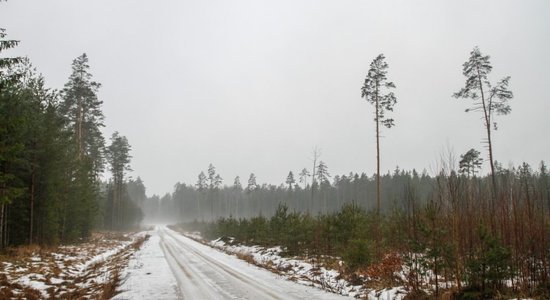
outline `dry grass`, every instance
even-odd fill
[[[117,293],[117,289],[120,283],[121,279],[119,270],[115,270],[112,275],[110,280],[104,284],[103,285],[101,293],[101,299],[110,299],[116,295]]]
[[[30,245],[23,245],[15,247],[10,247],[4,250],[6,255],[0,256],[0,261],[5,261],[11,259],[15,259],[15,260],[28,258],[34,255],[40,255],[43,253],[48,253],[57,251],[58,247],[52,246],[45,246],[34,244]]]
[[[247,262],[250,264],[252,264],[257,265],[255,259],[254,261],[254,257],[251,255],[252,254],[239,252],[235,254],[238,258]]]
[[[83,298],[96,299],[109,299],[116,295],[116,290],[121,282],[121,273],[133,253],[138,250],[148,237],[112,232],[95,232],[87,242],[76,245],[72,245],[57,247],[40,247],[35,245],[12,248],[5,255],[0,257],[0,299],[79,299]],[[42,292],[22,284],[19,278],[27,277],[34,281],[41,282],[47,286]],[[91,259],[112,249],[121,249],[114,254],[90,263]]]

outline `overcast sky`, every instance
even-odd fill
[[[516,165],[525,161],[537,167],[541,160],[549,161],[550,97],[548,93],[550,74],[550,1],[440,1],[373,1],[317,0],[235,1],[37,0],[11,0],[0,4],[0,27],[6,28],[9,38],[20,40],[22,44],[9,55],[26,55],[45,77],[49,86],[60,89],[68,79],[72,60],[86,51],[94,79],[103,85],[99,93],[106,119],[104,132],[107,139],[115,130],[127,136],[132,147],[132,177],[142,176],[149,195],[172,192],[175,182],[195,183],[198,173],[213,163],[228,185],[237,174],[244,184],[252,171],[260,182],[281,184],[290,170],[296,173],[304,167],[311,168],[311,151],[316,146],[322,150],[322,158],[333,175],[354,172],[374,173],[376,156],[373,108],[360,97],[360,90],[371,61],[383,52],[389,65],[388,77],[396,84],[395,128],[383,131],[381,164],[384,172],[398,166],[403,169],[433,170],[441,152],[450,147],[458,157],[472,147],[483,151],[484,133],[479,113],[464,113],[470,101],[451,98],[464,84],[462,65],[475,45],[491,57],[493,72],[489,77],[494,81],[510,74],[514,96],[511,115],[496,118],[500,128],[494,135],[495,160]]]

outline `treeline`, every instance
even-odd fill
[[[97,95],[100,84],[92,80],[86,53],[73,60],[71,74],[63,89],[59,91],[46,87],[44,77],[38,73],[27,58],[0,58],[0,250],[6,246],[30,243],[51,244],[73,241],[88,237],[93,228],[123,229],[136,224],[143,217],[140,208],[130,199],[125,177],[130,161],[130,147],[126,138],[116,133],[111,137],[111,145],[107,147],[101,129],[105,118],[101,109],[102,102]],[[17,41],[7,40],[3,28],[0,32],[0,53],[17,45]],[[142,181],[131,182],[133,193],[144,199],[145,195]],[[107,164],[114,178],[108,183],[102,183],[100,178]]]
[[[393,183],[396,198],[379,217],[375,207],[375,196],[371,195],[370,209],[348,199],[338,211],[316,215],[295,208],[300,206],[291,195],[302,194],[303,190],[279,188],[280,201],[271,203],[276,209],[268,216],[257,215],[250,218],[221,218],[212,223],[195,221],[186,226],[200,230],[209,238],[235,237],[238,242],[268,246],[281,245],[288,255],[319,256],[329,255],[343,258],[346,267],[351,274],[367,274],[372,281],[383,286],[406,285],[413,296],[420,297],[427,290],[437,297],[445,291],[452,291],[455,296],[467,299],[485,299],[509,296],[550,298],[550,173],[543,162],[535,172],[527,163],[516,169],[502,169],[495,165],[497,192],[493,193],[493,176],[477,177],[447,169],[433,177],[417,176],[412,172],[397,172],[393,175],[382,176],[386,184]],[[336,183],[329,186],[332,193],[328,201],[334,209],[338,206],[338,194],[350,192],[350,185]],[[363,182],[358,178],[365,188],[376,180],[372,178]],[[269,195],[277,190],[262,190],[262,195]],[[317,211],[323,207],[323,201],[316,201]],[[402,266],[406,267],[402,277],[396,276],[401,270]]]
[[[345,175],[331,177],[326,164],[321,160],[313,177],[305,168],[300,173],[299,178],[294,178],[294,172],[290,171],[286,179],[286,184],[275,185],[269,184],[259,184],[254,173],[250,174],[247,183],[243,187],[239,176],[235,177],[232,185],[224,185],[221,176],[217,174],[214,165],[209,165],[207,176],[203,171],[199,174],[196,184],[176,183],[173,192],[162,197],[151,197],[145,207],[146,215],[152,218],[184,221],[203,220],[214,220],[221,217],[227,217],[246,218],[261,215],[269,217],[273,215],[280,203],[285,203],[291,211],[308,213],[312,215],[323,214],[337,211],[345,204],[354,204],[365,209],[373,209],[376,205],[376,177],[363,174],[352,173]],[[414,182],[418,188],[418,192],[423,196],[428,194],[433,184],[433,179],[426,172],[406,171],[397,168],[392,172],[381,176],[382,201],[382,210],[387,211],[400,202],[404,187],[410,181]]]

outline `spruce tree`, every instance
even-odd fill
[[[20,125],[23,120],[21,116],[13,113],[17,110],[19,103],[15,96],[13,88],[18,79],[19,74],[9,74],[8,68],[20,62],[22,58],[16,57],[0,57],[0,250],[7,244],[7,227],[8,205],[23,194],[25,190],[15,171],[22,155],[23,145],[17,138],[21,129]],[[4,51],[16,47],[20,41],[6,39],[5,29],[0,28],[0,54]]]
[[[50,199],[42,195],[44,184],[47,186],[50,180],[55,178],[43,178],[45,172],[50,171],[43,166],[48,166],[54,169],[58,165],[51,165],[50,162],[60,157],[57,153],[63,154],[63,148],[55,149],[49,149],[45,146],[53,141],[51,140],[60,139],[59,133],[63,130],[56,114],[52,109],[57,100],[57,93],[45,87],[44,79],[42,75],[37,74],[29,59],[25,57],[16,68],[16,73],[21,75],[18,85],[18,97],[23,109],[18,111],[25,116],[24,135],[23,137],[25,148],[24,154],[26,163],[27,180],[26,178],[28,188],[26,195],[29,213],[28,218],[28,231],[25,233],[28,237],[28,243],[32,244],[35,240],[36,233],[35,228],[41,225],[40,215],[36,213],[36,204],[38,204],[40,214],[40,209],[48,208]],[[48,114],[46,110],[49,106],[50,110]],[[41,203],[36,203],[39,199]]]
[[[321,184],[330,184],[329,179],[331,177],[329,173],[328,172],[328,168],[324,162],[322,161],[320,161],[318,166],[317,169],[316,176],[317,178]]]
[[[0,57],[0,92],[9,85],[16,82],[21,75],[16,73],[9,74],[8,69],[9,68],[21,62],[23,58],[19,57]],[[0,28],[0,53],[6,50],[11,49],[15,47],[19,44],[19,40],[12,40],[6,39],[7,34],[5,28]]]

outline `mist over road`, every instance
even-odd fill
[[[136,255],[137,262],[132,263],[137,267],[130,271],[129,276],[123,288],[128,290],[117,297],[117,299],[130,299],[155,297],[165,299],[335,299],[348,298],[289,281],[268,271],[250,264],[235,257],[206,246],[184,236],[168,228],[164,225],[157,225],[154,230],[150,232],[151,238]],[[156,291],[164,290],[162,295],[155,295]],[[171,291],[171,295],[165,293]]]

